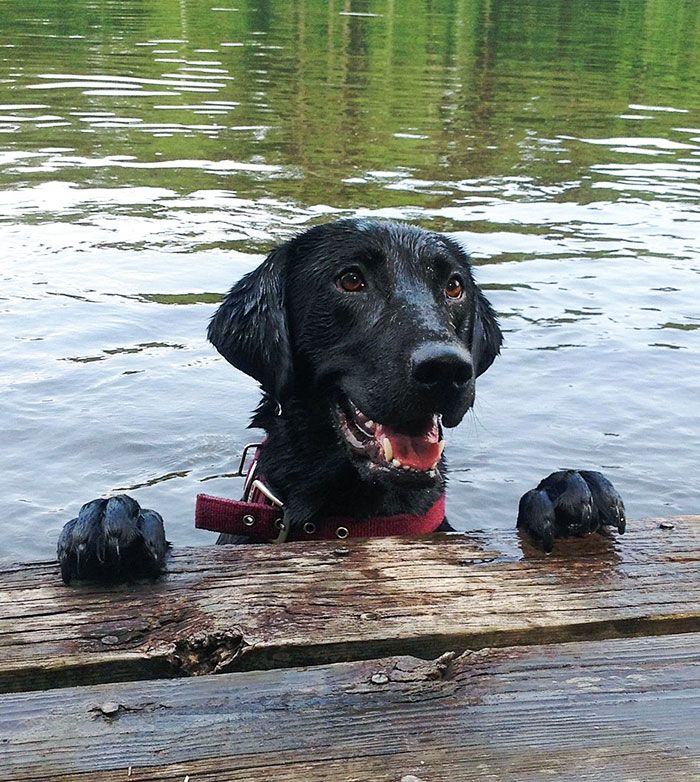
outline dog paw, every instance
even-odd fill
[[[127,495],[118,495],[108,499],[96,499],[83,505],[77,518],[67,521],[58,539],[57,554],[63,580],[67,585],[74,579],[107,582],[144,577],[156,577],[163,572],[169,544],[165,538],[163,519],[157,512],[141,508],[135,500]]]
[[[535,489],[528,492],[520,499],[517,523],[518,528],[526,531],[540,548],[551,552],[556,538],[586,535],[607,526],[615,527],[621,535],[625,530],[626,522],[624,505],[621,497],[610,481],[599,472],[566,470],[553,473],[539,483]]]

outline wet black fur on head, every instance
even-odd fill
[[[444,488],[444,471],[441,467],[432,481],[393,480],[369,475],[351,458],[332,420],[338,400],[350,400],[372,419],[409,434],[422,429],[433,414],[440,414],[444,426],[456,426],[474,402],[474,379],[488,369],[500,350],[502,336],[491,306],[474,281],[466,253],[450,238],[406,225],[360,220],[344,220],[314,227],[272,251],[260,266],[235,284],[209,323],[208,337],[227,361],[259,382],[265,395],[252,424],[266,429],[268,438],[260,466],[268,480],[284,500],[293,521],[304,521],[318,513],[332,514],[337,507],[358,517],[406,511],[421,512]],[[439,354],[459,363],[459,382],[435,382],[421,378],[416,366],[422,362],[424,375],[436,363],[430,357]],[[338,279],[349,269],[359,271],[367,284],[360,292],[347,292],[340,287]],[[445,287],[456,274],[463,286],[463,295],[454,300],[445,295]]]

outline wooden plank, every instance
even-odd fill
[[[618,540],[596,536],[562,545],[550,557],[530,550],[523,558],[495,554],[462,535],[446,535],[425,539],[383,539],[274,546],[182,548],[173,555],[168,576],[156,582],[108,587],[63,587],[53,563],[19,566],[0,572],[0,692],[88,683],[313,664],[407,654],[433,658],[447,650],[696,630],[700,625],[700,516],[675,518],[673,529],[660,529],[658,519],[632,523],[628,533]]]
[[[186,679],[112,684],[0,696],[1,780],[5,782],[135,782],[165,780],[204,782],[365,780],[375,782],[503,781],[536,782],[543,780],[633,780],[682,782],[700,777],[700,633],[651,638],[613,640],[484,650],[431,662],[405,657],[295,669],[229,674]]]

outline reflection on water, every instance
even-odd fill
[[[175,543],[205,543],[210,538],[191,529],[196,491],[237,495],[241,488],[229,476],[257,395],[254,384],[225,365],[204,340],[205,323],[225,290],[274,243],[315,222],[355,214],[406,220],[451,233],[469,249],[506,332],[507,349],[481,383],[475,412],[448,439],[452,476],[448,507],[453,524],[463,528],[512,527],[518,496],[552,468],[575,465],[608,470],[624,492],[631,515],[698,512],[698,308],[700,153],[700,5],[694,0],[613,0],[592,4],[579,0],[315,0],[305,3],[243,0],[230,7],[203,0],[42,0],[0,4],[0,179],[2,419],[7,430],[1,458],[2,558],[50,557],[59,525],[87,498],[125,488],[164,514]]]

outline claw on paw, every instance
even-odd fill
[[[626,526],[626,518],[623,500],[611,482],[600,472],[582,470],[578,472],[587,484],[591,492],[595,508],[597,508],[599,524],[616,527],[620,535],[624,533]]]
[[[518,529],[526,529],[542,549],[548,552],[552,550],[554,542],[555,515],[554,506],[545,492],[535,489],[528,492],[520,499],[517,523]]]

